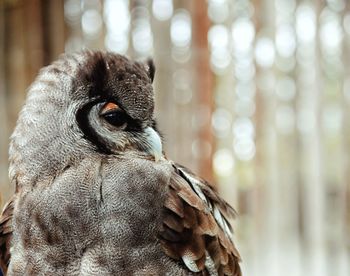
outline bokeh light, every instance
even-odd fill
[[[165,21],[170,19],[172,17],[173,11],[173,4],[172,0],[154,0],[152,3],[152,11],[155,18],[161,21]]]

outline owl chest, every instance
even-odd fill
[[[125,173],[114,173],[119,171],[114,167],[102,169],[98,167],[81,177],[77,173],[64,175],[49,188],[39,189],[29,192],[20,199],[15,217],[16,231],[14,237],[13,260],[16,261],[16,252],[21,252],[17,256],[21,263],[29,263],[28,259],[37,264],[47,259],[45,266],[66,269],[71,266],[75,269],[81,266],[82,262],[94,263],[97,267],[108,267],[110,271],[118,265],[117,260],[122,259],[121,263],[134,261],[136,265],[141,259],[139,255],[143,248],[150,250],[146,255],[158,253],[157,233],[159,229],[161,212],[166,182],[159,172],[150,174],[142,170]]]
[[[84,248],[90,244],[102,242],[112,243],[116,246],[126,246],[140,242],[146,242],[147,238],[151,239],[157,229],[160,218],[163,193],[153,187],[142,186],[138,183],[127,183],[116,179],[108,180],[97,181],[91,185],[79,185],[72,190],[72,187],[34,192],[26,196],[20,207],[16,220],[19,228],[23,228],[21,232],[23,240],[35,247],[34,241],[38,241],[49,246],[61,243],[68,243],[64,246],[70,247],[72,243],[77,247]]]

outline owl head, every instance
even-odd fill
[[[145,63],[133,61],[121,55],[105,52],[96,52],[87,51],[71,55],[65,55],[51,65],[42,69],[34,82],[29,89],[25,105],[21,111],[15,130],[11,137],[9,156],[10,160],[10,179],[18,184],[34,181],[32,179],[49,177],[84,158],[95,156],[122,155],[126,152],[132,151],[159,159],[162,153],[161,139],[156,127],[154,115],[154,97],[152,85],[155,69],[152,60]]]

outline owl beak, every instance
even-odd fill
[[[147,141],[147,146],[146,150],[150,155],[154,156],[156,162],[160,160],[162,156],[162,143],[161,139],[159,135],[153,128],[149,127],[147,127],[144,132],[145,132]]]

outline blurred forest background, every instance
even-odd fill
[[[1,205],[8,199],[12,192],[7,175],[7,151],[9,139],[28,87],[41,67],[48,64],[62,53],[84,49],[106,49],[140,59],[153,56],[157,67],[155,83],[157,114],[161,129],[165,135],[168,156],[214,182],[223,196],[238,210],[239,216],[235,223],[235,239],[242,254],[244,275],[295,276],[350,275],[350,125],[348,120],[350,112],[350,3],[346,0],[198,0],[194,1],[176,0],[131,1],[125,0],[0,0],[0,171]]]

